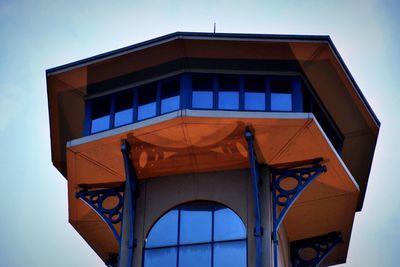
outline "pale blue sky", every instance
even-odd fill
[[[0,169],[0,210],[2,214],[0,224],[0,265],[9,267],[78,266],[92,267],[104,266],[84,241],[68,223],[67,212],[66,181],[51,164],[45,73],[46,69],[177,31],[212,31],[213,22],[217,22],[217,32],[300,34],[317,34],[330,35],[353,76],[382,123],[363,211],[356,215],[349,252],[347,266],[398,266],[400,231],[400,199],[399,195],[400,177],[398,170],[400,146],[399,136],[400,128],[399,88],[400,82],[400,1],[251,1],[100,1],[22,1],[0,0]]]

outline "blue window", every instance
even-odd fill
[[[157,97],[157,87],[155,83],[153,83],[140,88],[138,93],[138,104],[137,119],[138,121],[142,120],[156,116],[156,111],[157,107],[156,103]]]
[[[211,261],[212,257],[211,254],[212,248],[211,244],[206,244],[204,245],[197,245],[183,246],[180,248],[179,255],[179,266],[196,267],[211,266]]]
[[[220,75],[219,80],[218,104],[218,109],[237,110],[239,109],[239,95],[240,81],[240,77],[238,76],[224,75]]]
[[[271,80],[271,111],[292,111],[292,81],[290,80]]]
[[[129,91],[124,91],[115,95],[115,106],[114,123],[114,127],[116,127],[128,124],[133,122],[133,91],[131,90],[127,90]]]
[[[208,74],[193,74],[192,79],[192,108],[205,109],[212,109],[213,107],[213,76]]]
[[[245,82],[244,105],[245,110],[247,110],[264,111],[266,108],[266,103],[265,82],[265,78],[262,76],[255,76],[251,77],[246,77]]]
[[[146,262],[146,267],[159,267],[163,266],[167,267],[172,266],[176,266],[177,258],[177,249],[178,248],[175,247],[171,248],[167,248],[153,249],[146,251],[144,258],[144,262]]]
[[[176,245],[178,240],[177,238],[178,234],[178,210],[174,209],[165,214],[162,218],[161,217],[153,227],[146,240],[146,248],[174,245]]]
[[[239,216],[230,209],[220,204],[212,202],[196,202],[185,204],[173,209],[160,218],[151,229],[146,239],[144,251],[144,267],[161,267],[165,266],[184,267],[209,267],[213,266],[224,267],[243,267],[247,266],[247,253],[246,228]]]
[[[110,121],[111,101],[111,97],[109,96],[104,96],[93,100],[92,104],[91,123],[90,132],[93,133],[101,132],[110,128]]]
[[[213,211],[208,206],[208,204],[203,204],[192,204],[185,208],[186,207],[181,208],[180,219],[181,223],[180,228],[180,244],[189,244],[198,243],[211,242],[212,238],[212,215]]]
[[[178,110],[180,105],[180,83],[179,79],[176,79],[162,83],[161,90],[161,114],[167,113],[173,111]]]
[[[236,242],[230,242],[216,243],[214,249],[214,267],[238,267],[247,266],[246,257],[246,248],[243,243],[243,241],[238,241]]]

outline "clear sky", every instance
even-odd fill
[[[292,0],[282,1],[139,1],[69,1],[22,1],[0,0],[0,232],[0,265],[11,267],[76,266],[95,267],[104,265],[85,242],[68,223],[66,181],[51,164],[45,70],[49,68],[133,44],[176,31],[213,31],[213,23],[217,22],[217,32],[297,34],[315,34],[330,35],[348,67],[382,124],[363,210],[356,214],[350,246],[347,266],[399,266],[400,214],[400,175],[398,170],[400,146],[400,107],[400,1],[347,0],[341,1]]]

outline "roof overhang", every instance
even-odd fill
[[[332,263],[338,263],[346,260],[352,225],[356,209],[359,192],[358,185],[311,113],[271,113],[182,110],[142,122],[71,141],[68,145],[69,200],[70,222],[80,232],[99,255],[104,259],[113,251],[117,252],[117,245],[106,225],[85,203],[75,197],[75,193],[84,185],[106,185],[123,183],[125,179],[120,147],[122,140],[128,139],[132,147],[132,161],[139,179],[143,179],[184,174],[209,172],[248,168],[248,155],[246,141],[244,135],[246,127],[250,127],[254,132],[258,162],[276,167],[321,158],[328,171],[317,178],[303,193],[289,212],[284,222],[289,242],[334,231],[342,232],[344,243],[326,261]]]
[[[47,78],[53,163],[67,178],[65,146],[68,141],[83,137],[84,113],[84,101],[90,95],[101,94],[110,89],[118,90],[172,73],[197,70],[208,71],[259,72],[282,73],[293,72],[301,74],[311,86],[335,122],[344,137],[344,142],[342,159],[360,186],[361,192],[357,209],[361,209],[365,193],[380,123],[365,99],[333,44],[329,36],[267,35],[250,34],[194,33],[177,32],[145,42],[58,67],[47,70]]]

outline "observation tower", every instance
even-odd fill
[[[131,267],[233,267],[329,266],[346,262],[354,217],[362,208],[380,124],[344,63],[329,36],[275,35],[177,32],[165,36],[47,70],[47,84],[53,164],[68,181],[69,222],[108,266]]]

